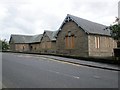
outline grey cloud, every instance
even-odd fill
[[[15,32],[15,33],[28,34],[38,34],[42,33],[44,29],[55,30],[57,30],[65,17],[67,13],[71,14],[87,19],[99,22],[101,19],[102,21],[100,22],[107,23],[112,23],[106,20],[108,19],[110,20],[112,16],[115,17],[117,9],[116,12],[113,7],[113,5],[117,4],[117,0],[113,1],[108,0],[104,1],[98,0],[99,1],[93,0],[90,1],[86,0],[83,1],[79,0],[63,0],[59,1],[55,0],[50,1],[48,0],[43,1],[39,0],[3,0],[1,1],[0,1],[8,11],[7,13],[7,17],[1,21],[0,22],[0,29],[4,31],[2,32],[0,31],[2,33],[3,37],[8,38],[10,35],[11,34]],[[7,32],[7,30],[12,30],[10,31]],[[6,35],[6,31],[7,33]]]

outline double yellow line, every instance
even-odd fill
[[[72,63],[65,61],[56,60],[51,58],[41,57],[40,58],[52,61],[61,63],[66,64],[73,65],[79,67],[80,67],[80,65]]]

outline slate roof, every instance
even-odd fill
[[[41,34],[37,35],[32,36],[29,43],[36,43],[40,42],[43,35]]]
[[[30,40],[32,36],[20,35],[11,35],[10,41],[12,37],[13,41],[14,39],[14,43],[29,43]]]
[[[83,19],[79,17],[78,17],[68,14],[61,26],[59,30],[59,32],[64,24],[65,24],[66,20],[72,20],[73,21],[81,28],[88,34],[97,34],[110,36],[110,30],[108,29],[105,30],[105,29],[107,26],[93,22],[85,19]]]
[[[23,43],[21,44],[26,43],[26,44],[29,43],[35,43],[40,42],[41,38],[42,38],[42,34],[38,34],[40,35],[29,36],[25,35],[11,35],[10,41],[12,37],[13,41],[14,39],[14,43]]]
[[[43,36],[43,34],[36,35],[32,36],[22,35],[13,35],[12,33],[9,43],[11,41],[11,37],[13,39],[14,43],[18,44],[16,43],[21,44],[19,43],[26,44],[33,43],[37,43],[41,42],[41,40]],[[56,41],[55,34],[56,36],[57,31],[49,31],[45,30],[44,33],[46,33],[50,39],[52,41]]]
[[[105,30],[105,29],[107,26],[93,22],[85,19],[81,19],[83,18],[78,17],[68,14],[64,21],[60,27],[58,31],[51,31],[45,30],[44,33],[46,33],[50,39],[51,41],[55,41],[56,39],[56,37],[59,32],[63,26],[66,22],[67,21],[72,20],[73,21],[81,28],[88,34],[94,34],[105,35],[110,36],[110,30],[108,29]],[[40,42],[43,36],[44,35],[41,34],[32,36],[22,35],[11,35],[10,41],[11,41],[11,37],[12,39],[13,37],[14,43],[35,43]]]
[[[56,36],[57,31],[51,31],[45,30],[44,33],[46,33],[48,37],[49,37],[51,41],[55,41],[56,40],[55,36]]]

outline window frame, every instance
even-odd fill
[[[100,37],[99,36],[95,36],[95,48],[98,49],[100,48]]]
[[[65,37],[65,48],[68,49],[74,49],[75,47],[75,35],[70,33],[72,32],[70,30]]]

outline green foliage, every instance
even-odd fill
[[[9,45],[6,40],[0,40],[0,51],[4,50],[8,50],[9,49]]]
[[[112,25],[108,28],[111,30],[111,35],[116,41],[117,39],[117,47],[120,47],[120,24],[114,24],[116,25]]]
[[[109,28],[111,31],[111,36],[116,40],[120,40],[120,24],[116,24],[109,27]]]

